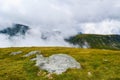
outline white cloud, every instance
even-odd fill
[[[97,23],[93,22],[81,24],[79,25],[81,28],[84,34],[85,33],[90,34],[88,33],[93,34],[120,34],[120,21],[112,20],[105,20],[101,22],[95,22]]]
[[[104,34],[120,34],[120,6],[120,0],[63,0],[65,1],[61,0],[0,0],[0,29],[2,29],[6,27],[12,23],[19,23],[27,25],[29,25],[31,29],[29,33],[29,35],[27,35],[25,39],[18,38],[17,40],[16,37],[13,41],[12,45],[18,46],[22,45],[21,46],[29,45],[31,46],[42,45],[68,45],[68,44],[64,42],[63,38],[66,37],[73,35],[79,32],[87,33]],[[40,39],[42,31],[43,32],[53,32],[55,29],[60,31],[63,33],[58,37],[54,36],[53,39],[52,39],[47,42],[43,41]],[[3,40],[5,40],[7,39],[0,36]],[[20,41],[20,43],[16,43],[16,41]],[[8,43],[11,41],[5,41]],[[7,46],[11,46],[10,44]],[[34,36],[34,38],[31,37]]]
[[[120,10],[118,6],[119,6],[120,0],[114,0],[116,1],[110,0],[90,0],[92,1],[86,0],[63,0],[65,1],[57,0],[23,0],[1,0],[0,3],[1,7],[0,8],[0,17],[6,18],[10,20],[24,22],[28,22],[30,24],[44,24],[51,23],[49,24],[60,23],[65,23],[73,21],[85,22],[90,21],[98,21],[106,19],[118,19],[119,21],[120,15],[119,17]]]

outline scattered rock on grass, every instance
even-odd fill
[[[88,72],[88,76],[92,76],[92,73],[90,72]]]
[[[9,55],[15,55],[23,53],[21,52],[23,51],[19,51],[17,52],[13,52]]]
[[[68,55],[64,54],[57,54],[53,55],[49,57],[45,57],[42,55],[37,55],[36,66],[38,66],[40,69],[45,70],[46,70],[50,73],[62,74],[64,72],[68,69],[71,68],[75,68],[80,69],[81,68],[80,63],[79,63],[72,57]]]
[[[25,57],[28,57],[35,54],[40,54],[42,52],[38,51],[32,51],[27,54],[23,56]]]

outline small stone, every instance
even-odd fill
[[[41,76],[41,72],[40,70],[37,74],[37,76]]]
[[[52,74],[49,73],[46,77],[49,79],[53,79],[53,78]]]
[[[19,51],[17,52],[13,52],[9,55],[15,55],[23,53],[21,52],[23,51]]]
[[[36,61],[37,59],[36,58],[32,58],[31,61]]]
[[[92,76],[92,73],[90,72],[88,72],[88,76]]]
[[[107,61],[109,60],[105,59],[102,61],[109,62]]]
[[[38,51],[32,51],[27,54],[23,56],[25,57],[28,57],[35,54],[40,54],[42,52]]]
[[[37,74],[37,76],[44,76],[48,74],[46,72],[42,72],[41,69]]]

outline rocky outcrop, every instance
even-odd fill
[[[23,51],[19,51],[17,52],[13,52],[9,55],[15,55],[23,53],[21,52]]]
[[[62,74],[62,73],[67,71],[67,69],[75,68],[80,69],[81,67],[80,63],[79,63],[72,57],[66,54],[55,54],[48,57],[44,57],[41,53],[41,51],[32,51],[27,54],[22,57],[29,57],[33,55],[36,55],[36,57],[30,60],[32,61],[36,61],[36,66],[38,66],[41,70],[45,70],[49,72],[50,74],[54,73],[58,74]],[[15,55],[23,53],[21,52],[23,51],[19,51],[17,52],[13,52],[9,55]]]
[[[72,57],[68,55],[64,54],[56,54],[54,55],[53,55],[49,57],[45,57],[42,55],[37,55],[36,62],[36,67],[37,65],[40,69],[45,70],[46,70],[50,73],[62,74],[64,72],[68,69],[71,68],[75,68],[80,69],[81,68],[80,63],[79,63]]]
[[[27,54],[23,56],[25,57],[28,57],[35,54],[40,54],[42,52],[38,51],[32,51]]]

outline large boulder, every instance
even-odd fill
[[[45,70],[46,70],[50,73],[62,74],[64,72],[68,69],[71,68],[75,68],[80,69],[81,68],[80,63],[79,63],[72,57],[68,55],[64,54],[56,54],[54,55],[53,55],[49,57],[43,57],[43,55],[37,55],[36,62],[36,67],[37,65],[40,69]]]

